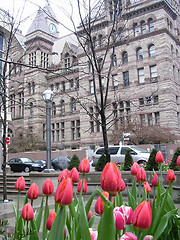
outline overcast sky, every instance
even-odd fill
[[[10,13],[16,20],[18,23],[20,19],[24,19],[24,22],[20,25],[19,29],[22,30],[23,34],[26,34],[34,18],[39,7],[39,6],[43,8],[46,4],[47,0],[0,0],[0,8],[4,9]],[[54,11],[59,22],[61,22],[67,26],[68,27],[72,29],[72,25],[71,24],[68,16],[65,16],[68,14],[64,14],[65,11],[71,15],[72,9],[70,5],[70,0],[49,0],[48,2],[49,2],[53,10]],[[77,9],[76,11],[77,1],[75,0],[71,0],[73,4],[73,19],[75,20],[76,24],[77,25],[79,21],[77,17]],[[60,34],[60,36],[62,36],[68,33],[68,32],[61,24],[59,28]]]

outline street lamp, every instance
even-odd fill
[[[46,103],[46,147],[47,163],[47,169],[45,169],[45,172],[50,172],[55,170],[51,169],[51,104],[54,97],[54,93],[50,90],[45,90],[43,93],[43,99]]]

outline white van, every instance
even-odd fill
[[[135,146],[125,145],[117,146],[113,145],[115,146],[109,146],[109,150],[110,154],[111,162],[124,163],[125,155],[125,154],[128,148],[129,149],[132,151],[130,152],[133,159],[135,161],[139,164],[143,164],[143,163],[148,161],[150,154],[150,153],[143,149],[139,147]],[[92,157],[93,161],[92,165],[95,166],[98,160],[104,152],[104,147],[100,147],[93,153]]]

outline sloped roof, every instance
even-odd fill
[[[72,51],[74,56],[77,56],[78,54],[78,47],[75,45],[69,42],[67,42],[69,46],[69,47]]]

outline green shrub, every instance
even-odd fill
[[[133,159],[130,153],[132,151],[129,149],[128,148],[125,155],[124,168],[124,169],[122,170],[127,171],[131,170],[131,168],[133,164]]]
[[[154,148],[151,152],[149,159],[146,166],[146,170],[151,171],[153,171],[153,168],[156,172],[158,169],[158,164],[155,160],[156,154],[157,154],[157,150],[155,149]]]
[[[107,162],[106,157],[103,153],[100,158],[98,160],[97,164],[95,166],[95,171],[102,171]]]
[[[175,152],[173,156],[172,161],[170,164],[170,169],[174,169],[172,170],[177,171],[179,170],[176,163],[177,159],[180,154],[180,147],[178,147]]]
[[[77,169],[78,169],[80,162],[80,160],[77,155],[75,155],[71,158],[68,168],[70,170],[75,167]]]

